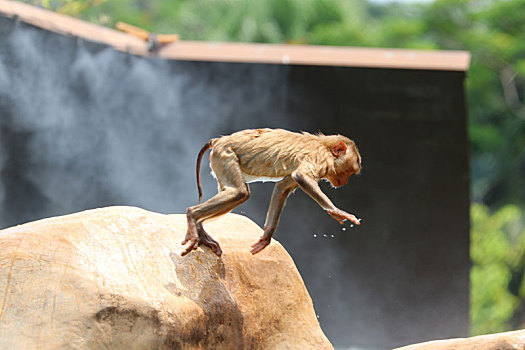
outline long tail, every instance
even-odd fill
[[[205,152],[212,147],[213,141],[216,139],[211,139],[203,146],[198,155],[196,168],[196,172],[198,191],[199,199],[199,203],[201,203],[202,195],[202,190],[200,180],[200,168],[201,160]]]

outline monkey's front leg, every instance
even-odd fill
[[[297,183],[289,176],[275,184],[265,222],[263,236],[252,246],[251,253],[254,254],[258,253],[270,244],[273,234],[278,226],[280,215],[285,204],[287,198],[297,186]]]
[[[356,218],[353,214],[348,213],[336,207],[330,200],[321,190],[316,180],[296,170],[292,175],[292,177],[298,184],[302,190],[306,193],[313,199],[330,215],[341,224],[343,224],[345,220],[349,220],[356,225],[360,225],[360,220]]]

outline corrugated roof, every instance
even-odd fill
[[[470,60],[470,54],[465,51],[440,51],[370,48],[340,47],[320,46],[237,43],[204,42],[194,41],[179,41],[162,47],[154,54],[164,59],[209,61],[260,63],[329,66],[364,67],[435,70],[467,71]],[[104,27],[19,2],[0,0],[0,14],[11,18],[16,17],[22,21],[47,30],[113,46],[115,49],[139,55],[152,55],[148,51],[147,43],[137,37]]]

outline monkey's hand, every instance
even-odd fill
[[[267,238],[263,236],[256,243],[251,246],[252,247],[251,251],[252,255],[254,255],[262,250],[271,243],[271,236],[268,238]]]
[[[360,219],[357,219],[355,216],[337,208],[333,209],[328,209],[327,211],[334,219],[338,221],[341,225],[345,223],[343,222],[346,220],[352,221],[351,222],[356,225],[360,225]]]

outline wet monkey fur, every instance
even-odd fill
[[[278,225],[281,212],[289,195],[298,187],[311,197],[330,215],[342,225],[346,219],[359,226],[360,220],[354,216],[336,207],[317,185],[321,179],[328,180],[335,187],[345,185],[351,175],[359,173],[361,169],[361,158],[354,142],[348,138],[340,135],[315,135],[304,132],[297,133],[279,129],[255,129],[240,131],[227,136],[212,139],[205,144],[199,153],[197,161],[197,181],[200,204],[187,208],[188,229],[182,245],[188,244],[181,255],[185,256],[200,245],[208,246],[216,255],[221,256],[222,251],[219,245],[203,228],[203,221],[229,212],[247,200],[251,194],[248,183],[259,181],[272,181],[276,182],[271,198],[262,236],[252,247],[251,253],[256,254],[268,246]],[[219,193],[201,204],[202,192],[200,181],[200,163],[204,153],[211,148],[210,161],[212,172],[218,181]]]

